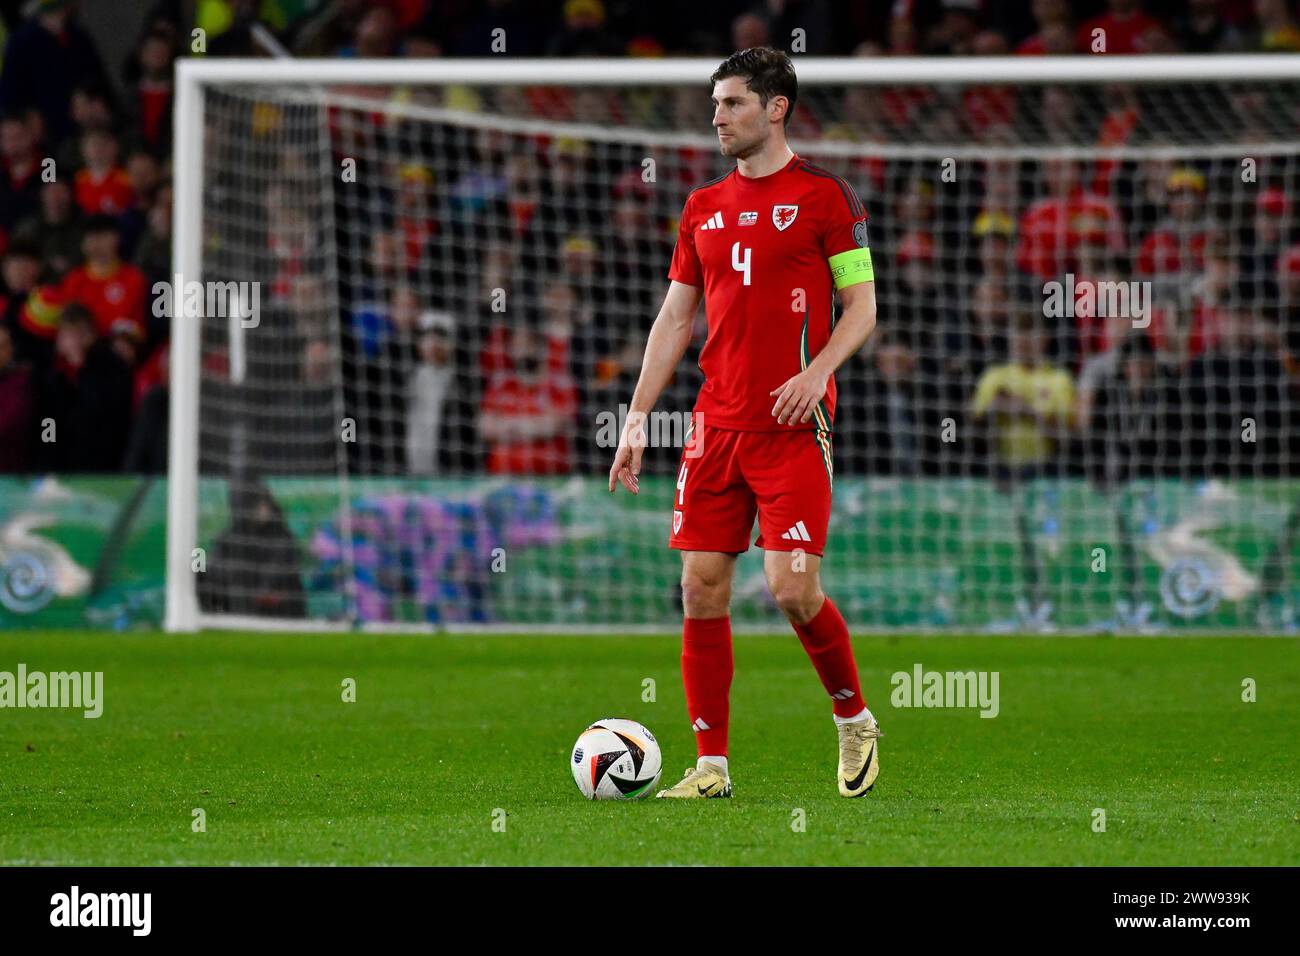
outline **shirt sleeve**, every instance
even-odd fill
[[[689,285],[702,288],[704,284],[701,265],[695,245],[691,213],[691,201],[688,197],[680,217],[677,240],[668,274],[668,279]]]
[[[865,208],[851,186],[837,178],[827,184],[827,197],[821,238],[822,252],[831,268],[836,288],[840,289],[863,282],[874,281],[874,273],[868,239],[868,218]]]

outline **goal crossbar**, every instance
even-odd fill
[[[1278,80],[1300,78],[1300,54],[1234,55],[1071,56],[1054,58],[1010,56],[933,58],[923,57],[856,58],[798,57],[800,85],[856,84],[885,85],[968,83],[998,84],[1214,82]],[[177,84],[218,82],[226,84],[256,83],[389,85],[448,84],[491,86],[519,84],[581,86],[678,85],[704,81],[718,63],[710,58],[669,58],[650,60],[617,60],[594,58],[555,60],[490,59],[454,60],[276,60],[250,59],[192,59],[177,62]]]

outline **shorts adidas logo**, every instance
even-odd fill
[[[724,227],[724,222],[721,210],[713,214],[704,224],[700,226],[700,229],[720,229]]]
[[[695,731],[705,731],[711,729],[709,725],[701,718],[697,718],[693,723],[692,726]]]
[[[810,542],[811,538],[802,520],[800,520],[791,528],[786,532],[781,535],[781,539]]]

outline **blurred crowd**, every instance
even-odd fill
[[[872,215],[880,325],[870,344],[840,370],[835,445],[841,473],[978,475],[1048,470],[1090,475],[1108,485],[1136,475],[1275,475],[1290,471],[1293,391],[1300,380],[1300,235],[1295,206],[1300,169],[1294,156],[1260,157],[1254,182],[1243,182],[1236,158],[1110,160],[998,158],[965,162],[951,184],[936,176],[940,159],[819,156],[812,145],[811,157],[853,182]],[[652,188],[639,175],[643,148],[500,130],[461,131],[418,123],[380,130],[360,109],[336,117],[336,156],[441,156],[400,165],[383,187],[348,190],[332,209],[345,253],[339,258],[348,403],[365,436],[348,449],[360,473],[592,473],[609,457],[598,422],[632,395],[645,336],[660,302],[682,200],[716,168],[713,148],[681,146],[659,152],[659,179]],[[306,342],[320,309],[316,287],[295,261],[281,272],[284,305]],[[703,321],[659,408],[687,413],[701,382],[697,361],[706,336]],[[266,218],[283,224],[312,203],[276,194]],[[283,382],[284,342],[266,353],[266,378]],[[677,449],[651,449],[648,467],[671,473]],[[327,441],[318,468],[334,467]],[[426,134],[440,142],[437,150],[418,145]],[[293,288],[313,290],[304,301],[291,298]]]
[[[2,6],[8,36],[0,69],[0,471],[151,472],[165,470],[167,323],[152,313],[152,285],[170,272],[171,196],[169,167],[171,74],[180,24],[163,16],[151,21],[117,78],[111,75],[95,40],[77,23],[75,4],[50,0]]]
[[[840,473],[1013,475],[1060,468],[1108,482],[1139,474],[1275,474],[1289,468],[1290,407],[1300,371],[1300,168],[1296,155],[1262,156],[1246,182],[1238,159],[1011,159],[995,150],[1015,144],[1145,145],[1203,137],[1213,144],[1300,129],[1294,99],[1253,90],[1216,102],[1154,101],[1115,83],[1091,101],[1067,87],[817,91],[802,99],[790,131],[812,158],[850,180],[871,213],[881,323],[873,343],[842,370],[835,442]],[[602,142],[336,108],[328,120],[334,164],[357,157],[370,173],[331,193],[298,149],[287,117],[232,102],[206,146],[219,163],[208,184],[211,218],[241,222],[257,254],[210,264],[219,279],[264,278],[268,335],[249,335],[248,377],[235,380],[224,332],[205,341],[204,396],[241,421],[203,447],[213,468],[244,454],[288,472],[333,471],[344,453],[359,473],[598,473],[610,455],[595,421],[631,396],[646,332],[661,299],[680,206],[688,190],[725,170],[714,149],[671,148],[655,188],[641,177],[646,144]],[[163,0],[150,11],[127,62],[110,71],[70,0],[0,1],[7,37],[0,80],[0,471],[158,472],[166,468],[168,319],[154,315],[152,286],[171,276],[171,69],[202,28],[208,56],[267,56],[277,46],[298,57],[458,57],[491,55],[498,27],[510,56],[725,56],[731,49],[766,44],[788,48],[799,29],[808,55],[1096,54],[1099,34],[1108,53],[1300,51],[1296,4],[1278,0],[1099,0],[642,3],[385,0]],[[427,104],[522,118],[709,132],[704,79],[699,90],[669,90],[651,101],[627,91],[437,90]],[[1045,285],[1072,276],[1076,283],[1150,283],[1151,299],[1140,322],[1073,297],[1066,315],[1045,310]],[[871,144],[988,143],[992,158],[964,163],[954,181],[941,179],[937,159],[875,156]],[[700,377],[686,361],[662,407],[688,411]],[[647,466],[671,472],[678,451],[654,449]],[[247,169],[249,136],[273,144]],[[339,444],[340,417],[356,423],[356,440]],[[817,150],[818,144],[862,143],[862,150]],[[426,93],[384,91],[403,103]]]

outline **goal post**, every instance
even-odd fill
[[[653,449],[646,494],[629,503],[604,493],[605,440],[635,379],[637,349],[662,296],[675,218],[686,191],[727,169],[710,134],[707,82],[715,60],[181,60],[176,65],[166,629],[664,630],[678,613],[666,540],[677,448]],[[841,371],[831,549],[822,574],[855,630],[1288,631],[1295,627],[1292,539],[1300,493],[1291,447],[1291,374],[1285,362],[1287,322],[1300,319],[1280,261],[1300,239],[1300,55],[795,59],[801,94],[790,145],[848,180],[868,206],[878,277],[877,339]],[[1047,357],[1070,383],[1058,434],[1035,434],[1025,420],[986,408],[969,421],[986,370],[1011,361],[1003,338],[1025,325],[1048,331]],[[1074,315],[1079,279],[1120,304],[1162,376],[1160,389],[1124,398],[1106,314]],[[766,595],[753,551],[737,567],[738,630],[785,629]],[[662,404],[665,414],[688,414],[698,378],[683,371]],[[1229,439],[1229,416],[1257,408],[1258,439]],[[1222,345],[1254,322],[1248,362]],[[544,438],[502,439],[495,423],[507,420]],[[1051,206],[1054,176],[1085,196]],[[1185,188],[1201,208],[1182,222],[1173,196]],[[1261,167],[1254,181],[1230,175],[1247,162]]]
[[[165,628],[170,631],[194,631],[199,622],[192,552],[197,546],[198,407],[199,329],[197,320],[185,317],[183,305],[173,297],[169,352],[169,422]],[[183,60],[177,62],[174,105],[172,274],[202,274],[202,225],[204,86],[194,69],[200,62]]]

